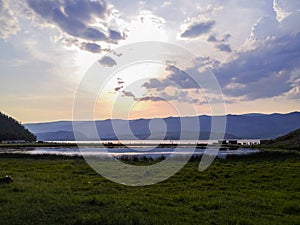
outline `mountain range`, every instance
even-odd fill
[[[212,116],[203,115],[192,117],[171,117],[160,119],[143,119],[129,120],[112,119],[95,121],[76,121],[76,127],[80,128],[76,136],[80,136],[80,140],[96,140],[100,139],[89,131],[89,126],[94,123],[98,132],[102,140],[111,140],[122,139],[126,140],[135,139],[162,139],[177,140],[181,138],[183,133],[184,139],[195,139],[195,135],[199,135],[198,139],[208,139],[210,135],[213,137],[220,137],[219,133],[210,134]],[[271,114],[264,114],[256,113],[237,115],[215,116],[216,119],[225,118],[227,122],[225,135],[225,139],[272,139],[297,129],[300,128],[300,112],[291,112],[293,113],[281,114],[277,113]],[[24,124],[25,127],[37,136],[38,140],[47,141],[75,140],[73,130],[72,121],[58,121],[56,122],[51,122],[28,124]],[[195,119],[199,120],[201,134],[199,134],[199,128],[195,123]],[[161,124],[161,120],[164,121],[166,132],[161,132],[164,130]],[[185,129],[181,132],[181,125],[185,123]],[[114,129],[118,131],[116,136]],[[152,128],[150,133],[149,125]]]

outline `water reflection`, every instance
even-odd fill
[[[124,148],[110,148],[110,149],[95,147],[89,147],[81,148],[80,152],[78,148],[51,147],[38,147],[30,148],[29,147],[16,149],[12,148],[8,149],[0,149],[0,153],[10,153],[23,154],[40,155],[47,154],[52,155],[75,156],[95,156],[114,157],[118,158],[124,156],[145,157],[158,158],[162,156],[169,157],[172,153],[172,157],[181,156],[185,155],[188,148],[178,148],[176,153],[173,152],[175,148],[146,148],[148,147],[138,149]],[[244,148],[232,149],[224,150],[220,150],[218,154],[218,158],[226,158],[227,155],[240,155],[251,154],[259,152],[259,150],[248,149]],[[204,154],[205,149],[197,148],[194,153],[194,156],[200,156]],[[211,151],[217,150],[213,148],[208,148],[207,155],[211,149]]]

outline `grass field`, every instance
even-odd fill
[[[198,160],[192,160],[183,169],[170,179],[155,185],[143,187],[130,187],[117,184],[105,179],[92,170],[82,158],[72,158],[49,156],[0,155],[0,177],[10,174],[14,179],[13,184],[0,184],[0,224],[4,225],[25,224],[23,225],[46,224],[52,225],[59,224],[109,225],[142,224],[238,224],[300,224],[300,157],[298,153],[265,152],[254,155],[241,157],[234,157],[224,160],[215,160],[212,166],[203,172],[198,171]],[[145,162],[131,162],[139,165]]]

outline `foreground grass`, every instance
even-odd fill
[[[142,224],[272,224],[300,224],[300,180],[299,176],[300,168],[300,155],[295,153],[287,153],[273,152],[244,157],[235,157],[225,160],[215,160],[212,166],[203,172],[198,171],[198,160],[192,161],[174,176],[166,181],[152,186],[142,187],[128,187],[113,183],[105,179],[92,170],[81,158],[66,158],[50,156],[36,156],[0,155],[0,176],[10,175],[16,180],[11,184],[0,184],[0,225],[24,224],[28,225],[41,224],[105,225]]]

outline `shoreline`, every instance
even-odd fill
[[[0,153],[0,159],[10,158],[31,159],[44,159],[46,160],[51,159],[55,160],[66,159],[80,159],[84,160],[84,156],[82,155],[78,155],[50,154],[32,154],[7,152],[2,152],[4,153]],[[246,154],[234,155],[230,154],[225,158],[219,158],[218,156],[218,160],[225,160],[247,159],[256,158],[260,156],[265,157],[275,156],[288,155],[299,155],[299,153],[295,151],[291,151],[279,150],[275,151],[269,150],[261,150],[257,152],[253,152],[252,154]],[[130,156],[126,155],[119,157],[116,158],[126,161],[134,161],[137,157],[141,162],[143,161],[147,161],[151,160],[156,161],[161,157],[165,157],[166,156],[162,155],[159,157],[155,158],[147,156],[138,157],[135,155]],[[196,155],[198,154],[191,156],[190,161],[200,160],[202,156],[203,155]]]
[[[49,142],[37,143],[32,143],[10,144],[0,144],[0,148],[15,148],[38,147],[71,147],[69,148],[81,146],[82,147],[95,147],[118,148],[142,148],[146,147],[169,148],[174,148],[178,147],[183,148],[195,148],[199,149],[214,148],[218,148],[221,150],[236,150],[239,148],[252,148],[258,145],[252,145],[230,144],[212,144],[200,143],[202,142],[192,144],[190,143],[180,144],[179,142],[178,144],[174,143],[161,143],[157,144],[147,143],[127,143],[129,144],[115,143],[108,142],[100,143],[71,143]]]

